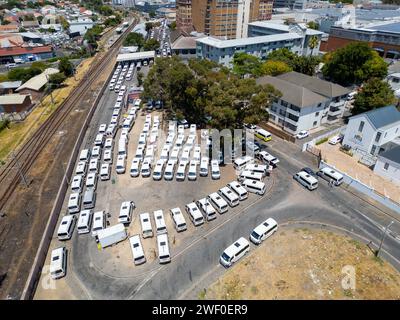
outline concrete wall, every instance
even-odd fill
[[[388,159],[386,159],[382,157],[378,157],[378,159],[374,167],[374,172],[379,175],[389,180],[398,185],[400,185],[400,164],[394,162]],[[389,165],[387,169],[384,168],[385,164]]]
[[[400,204],[393,201],[389,198],[377,193],[374,189],[369,186],[364,184],[358,180],[338,170],[332,165],[330,165],[321,160],[319,168],[328,167],[335,170],[339,172],[343,175],[344,179],[344,187],[350,187],[360,192],[390,209],[400,214]]]
[[[350,146],[356,153],[358,149],[359,150],[364,153],[369,153],[371,149],[373,140],[376,134],[375,130],[370,123],[366,118],[362,116],[363,117],[358,117],[354,119],[350,119],[350,120],[347,126],[342,144]],[[363,131],[359,134],[359,127],[362,120],[364,123]]]

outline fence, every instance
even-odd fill
[[[340,172],[343,176],[343,180],[345,184],[349,187],[351,187],[376,201],[390,209],[400,214],[400,204],[393,201],[389,198],[379,193],[369,186],[354,178],[336,169],[335,166],[328,164],[321,160],[319,167],[321,168],[328,167],[336,171]]]
[[[295,142],[295,138],[291,135],[277,128],[272,126],[269,124],[265,122],[263,122],[260,124],[260,128],[261,127],[273,134],[281,138],[282,139],[289,141],[293,143]]]
[[[325,133],[303,144],[302,150],[303,152],[308,151],[313,149],[310,147],[313,147],[320,141],[335,135],[342,134],[343,134],[347,126],[344,126],[340,127]]]
[[[21,296],[21,300],[26,300],[31,299],[40,277],[43,265],[44,265],[47,254],[59,215],[61,211],[68,187],[68,181],[70,181],[78,154],[85,135],[97,106],[112,76],[112,72],[110,74],[99,92],[86,118],[75,144],[65,172],[64,176],[51,212],[36,255],[23,291]]]

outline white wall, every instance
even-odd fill
[[[382,157],[378,157],[378,159],[374,167],[374,172],[379,175],[391,181],[396,184],[400,185],[400,164],[394,162],[390,160],[386,159]],[[388,162],[389,166],[386,171],[384,167],[384,165]]]
[[[376,132],[368,120],[363,115],[354,119],[350,119],[345,132],[344,137],[342,144],[350,146],[354,150],[358,149],[364,152],[369,153],[371,148],[373,139],[375,138]],[[360,134],[358,130],[361,121],[364,121],[364,126],[363,130]]]

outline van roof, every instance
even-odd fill
[[[130,245],[132,252],[134,258],[139,256],[143,256],[144,254],[139,235],[134,235],[129,238]]]
[[[82,210],[80,213],[78,223],[78,227],[82,225],[86,226],[92,213],[92,210],[86,209],[87,210]]]
[[[159,234],[161,235],[157,235],[157,240],[158,248],[160,252],[159,253],[160,257],[162,255],[168,254],[169,256],[169,249],[168,238],[167,234]]]
[[[310,175],[306,172],[304,171],[302,171],[298,173],[299,176],[307,180],[311,183],[313,184],[318,182],[318,180],[314,177]]]
[[[336,171],[328,167],[325,167],[320,170],[327,174],[328,174],[334,178],[338,180],[343,178],[343,175]]]
[[[53,249],[51,253],[50,264],[50,272],[55,272],[61,269],[62,267],[62,255],[65,248],[64,247],[60,247],[60,248]]]
[[[229,247],[225,249],[224,253],[231,257],[238,251],[242,249],[244,247],[250,244],[249,243],[244,237],[241,237],[232,244]]]
[[[67,215],[63,217],[61,221],[58,229],[58,233],[64,233],[68,231],[69,226],[73,221],[75,218],[75,216],[73,215]]]
[[[277,223],[273,218],[269,218],[263,222],[254,229],[254,230],[257,234],[261,235],[269,230],[273,227],[277,225]]]
[[[250,179],[247,179],[243,181],[243,185],[252,186],[256,188],[257,188],[261,189],[265,187],[265,184],[263,182]]]
[[[228,187],[226,185],[224,188],[223,186],[220,190],[223,194],[229,198],[233,198],[234,199],[239,197]]]
[[[193,202],[188,204],[187,205],[187,206],[190,210],[194,219],[202,218],[203,216],[200,211],[196,204]]]

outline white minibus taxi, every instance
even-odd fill
[[[229,183],[228,182],[227,187],[228,187],[234,191],[238,196],[240,201],[244,200],[248,198],[248,193],[246,189],[236,181],[233,181]]]
[[[164,218],[164,215],[162,210],[157,210],[153,212],[155,224],[156,224],[156,233],[159,235],[165,233],[167,233],[167,230]]]
[[[77,167],[75,173],[77,175],[82,175],[84,177],[86,173],[86,171],[87,165],[85,161],[79,161],[77,165]]]
[[[100,177],[102,181],[105,181],[110,179],[110,174],[111,168],[109,164],[110,163],[103,163],[101,166],[100,173]]]
[[[79,212],[80,210],[80,197],[79,193],[71,193],[69,198],[68,205],[68,210],[69,214],[73,214]]]
[[[180,148],[175,146],[172,150],[171,154],[169,159],[173,161],[177,162],[178,160]]]
[[[76,221],[76,215],[67,215],[62,218],[57,233],[58,240],[68,240],[72,237],[73,231]]]
[[[130,172],[130,176],[133,177],[138,177],[140,173],[140,167],[139,169],[140,163],[140,159],[136,158],[134,158],[131,163]]]
[[[133,236],[129,238],[130,245],[132,253],[133,259],[135,265],[139,265],[144,263],[147,261],[146,260],[143,249],[140,239],[140,236],[138,235],[133,235]]]
[[[161,160],[168,161],[169,155],[169,150],[170,150],[169,146],[167,146],[165,145],[162,150],[161,152],[160,159]]]
[[[97,178],[98,180],[96,173],[92,172],[88,174],[86,178],[86,182],[85,184],[87,189],[89,188],[93,188],[93,190],[95,190],[97,186]]]
[[[99,173],[98,172],[99,166],[99,162],[98,159],[91,159],[89,163],[89,170],[88,168],[89,172]]]
[[[110,166],[113,162],[113,157],[112,150],[110,149],[105,149],[104,151],[103,158],[104,162],[110,164]]]
[[[145,151],[145,145],[138,145],[137,150],[136,148],[135,159],[137,159],[141,161],[143,160]]]
[[[105,212],[104,210],[102,211],[98,211],[93,214],[92,234],[93,238],[94,237],[96,236],[98,231],[106,228],[106,221]]]
[[[220,172],[219,165],[217,160],[212,160],[211,163],[211,173],[212,179],[217,180],[215,179],[220,179]]]
[[[170,214],[174,224],[174,226],[177,232],[181,232],[187,230],[187,227],[185,219],[179,207],[171,209],[170,210]]]
[[[220,262],[223,266],[227,268],[231,266],[241,258],[248,253],[250,249],[250,245],[249,243],[245,238],[241,237],[234,243],[227,248],[225,250],[222,254],[220,258]]]
[[[66,274],[66,268],[67,250],[64,246],[59,248],[53,249],[51,253],[50,272],[52,279],[56,280],[57,279],[64,277]]]
[[[179,181],[184,181],[185,179],[186,170],[187,162],[185,161],[180,161],[177,169],[176,176],[176,180]]]
[[[209,158],[205,156],[204,155],[201,159],[200,166],[200,176],[204,177],[208,175],[208,172]]]
[[[153,173],[153,180],[155,180],[157,181],[162,179],[163,171],[165,163],[165,160],[159,159],[161,160],[158,160],[154,168]]]
[[[164,179],[167,180],[172,180],[174,175],[176,162],[172,160],[168,160],[164,173]]]
[[[90,232],[93,214],[93,212],[90,208],[89,210],[81,210],[77,224],[78,235],[79,234],[83,234],[88,233]]]
[[[126,151],[127,145],[127,140],[124,138],[120,138],[118,142],[118,155],[121,156],[126,156],[127,154],[127,149]]]
[[[90,156],[90,150],[88,149],[84,149],[80,152],[79,161],[82,161],[87,162],[89,160]]]
[[[194,226],[198,226],[203,224],[204,222],[204,218],[198,207],[195,202],[191,202],[185,206],[185,209],[188,214],[190,218],[190,219],[194,225]]]
[[[149,213],[141,213],[140,215],[140,219],[142,231],[142,234],[143,238],[153,237],[153,233],[152,226]]]
[[[276,168],[279,162],[279,159],[273,156],[267,152],[265,151],[261,151],[258,155],[259,159],[266,163],[274,168]]]
[[[119,214],[118,219],[118,221],[119,223],[128,224],[131,222],[132,218],[132,212],[135,207],[135,205],[133,201],[123,201],[121,205]]]
[[[157,235],[157,242],[159,259],[159,263],[167,263],[171,261],[171,259],[169,249],[168,238],[167,234],[159,234],[161,235]]]
[[[91,159],[96,159],[101,160],[101,147],[99,146],[94,146],[91,151]]]
[[[197,162],[193,160],[191,160],[189,165],[188,174],[188,180],[193,181],[197,179]]]
[[[248,179],[247,179],[242,182],[243,187],[249,192],[251,192],[260,195],[264,195],[266,188],[264,183],[259,181]]]
[[[262,182],[264,177],[264,176],[262,173],[249,171],[247,170],[243,170],[238,177],[239,182],[240,181],[243,181],[248,179],[257,181]]]
[[[72,180],[71,183],[71,188],[72,192],[77,193],[81,193],[82,189],[83,181],[83,177],[80,175],[75,175]]]
[[[145,159],[142,164],[141,167],[141,173],[142,177],[150,177],[151,173],[151,162],[147,159]]]
[[[226,200],[226,202],[232,207],[237,206],[239,203],[239,196],[229,188],[227,186],[222,188],[217,192]]]
[[[209,221],[216,219],[217,216],[214,208],[207,199],[208,198],[202,198],[196,202],[198,206],[202,212],[206,220]]]
[[[275,232],[276,232],[278,228],[278,224],[273,218],[269,218],[259,225],[252,231],[250,235],[250,239],[253,243],[258,245],[259,244],[269,237]]]
[[[125,173],[126,160],[126,156],[122,155],[118,155],[116,166],[116,171],[118,174],[122,174]]]
[[[241,170],[244,168],[249,164],[254,162],[254,158],[249,156],[244,156],[242,157],[236,158],[233,162],[233,166],[235,170]]]
[[[210,202],[220,214],[222,214],[228,211],[228,206],[227,202],[223,199],[221,197],[218,193],[214,192],[215,193],[210,194],[207,198]]]
[[[318,185],[318,180],[314,177],[308,174],[308,173],[304,171],[299,171],[301,172],[296,173],[293,178],[297,181],[302,185],[311,191],[312,190],[317,189]]]
[[[333,181],[333,183],[335,186],[339,186],[343,181],[343,175],[336,171],[328,167],[327,167],[320,169],[317,173],[317,175],[330,182],[331,181]]]
[[[260,173],[265,176],[268,174],[268,166],[260,164],[251,163],[251,164],[246,165],[245,170],[245,171],[249,171],[253,172]]]

